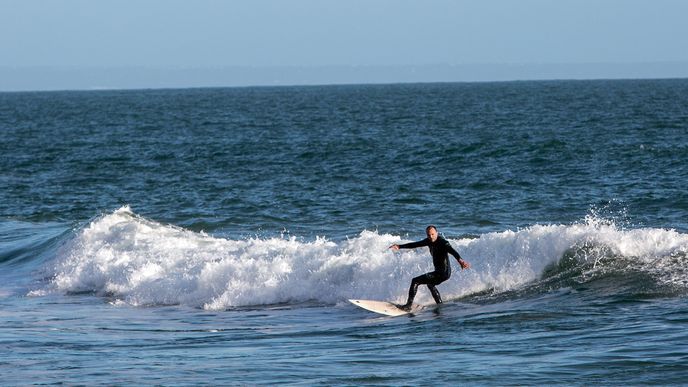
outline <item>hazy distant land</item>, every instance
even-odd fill
[[[396,66],[261,66],[191,67],[111,67],[0,67],[0,91],[65,90],[168,88],[213,87],[292,85],[446,82],[467,82],[564,79],[623,79],[688,78],[688,62],[656,62],[652,63],[592,63],[570,64],[475,64]]]

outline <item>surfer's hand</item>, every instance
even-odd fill
[[[399,250],[399,246],[396,244],[391,245],[389,248],[390,249],[391,249],[395,251]]]
[[[470,263],[467,263],[469,262],[462,260],[464,259],[459,259],[458,262],[463,270],[464,269],[469,269],[470,267]]]

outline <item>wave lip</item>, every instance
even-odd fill
[[[146,305],[182,304],[217,310],[241,306],[307,302],[337,303],[348,298],[364,298],[403,301],[411,278],[432,269],[427,249],[405,250],[395,254],[386,249],[390,244],[400,242],[396,236],[366,230],[356,237],[336,243],[323,238],[308,242],[293,237],[283,238],[232,240],[219,238],[148,220],[134,214],[128,206],[94,220],[58,251],[48,291],[67,293],[91,292],[115,298],[115,304]],[[621,270],[633,266],[656,278],[658,284],[686,288],[688,236],[672,230],[654,229],[620,230],[611,224],[590,217],[585,223],[569,225],[535,225],[521,230],[490,233],[471,239],[450,240],[473,266],[470,271],[456,271],[450,280],[441,285],[441,292],[446,300],[488,290],[504,292],[529,285],[551,275],[551,268],[565,260],[573,260],[572,265],[584,269],[588,277],[601,270]],[[426,291],[420,291],[418,302],[432,301]]]
[[[359,238],[340,245],[322,238],[309,242],[300,242],[294,237],[287,239],[276,238],[268,239],[226,240],[150,221],[137,216],[126,206],[110,214],[94,221],[77,235],[59,254],[52,286],[55,290],[67,293],[93,292],[122,299],[132,305],[186,304],[211,309],[222,309],[227,307],[318,300],[324,302],[335,302],[342,299],[341,294],[363,287],[375,289],[389,297],[392,292],[388,284],[380,284],[377,277],[381,266],[392,272],[393,261],[379,253],[396,239],[391,236],[381,236],[371,232],[363,232]]]

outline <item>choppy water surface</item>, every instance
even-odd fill
[[[594,81],[73,92],[0,94],[0,344],[0,374],[5,384],[239,384],[493,384],[681,384],[688,380],[688,302],[688,193],[688,80],[654,81]],[[422,249],[391,253],[389,244],[421,239],[426,225],[433,223],[473,266],[469,271],[454,270],[452,278],[438,287],[447,303],[437,309],[424,287],[416,300],[429,306],[418,315],[384,319],[348,304],[348,297],[403,301],[411,278],[431,269],[429,253]]]

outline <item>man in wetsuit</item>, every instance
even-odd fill
[[[466,269],[470,268],[470,264],[462,259],[457,251],[450,245],[448,241],[439,236],[435,226],[430,225],[426,229],[427,238],[420,241],[400,245],[396,244],[389,247],[395,251],[401,248],[411,249],[426,246],[428,247],[433,258],[434,270],[435,271],[413,278],[409,291],[407,303],[399,307],[408,311],[411,307],[419,285],[423,284],[427,285],[436,303],[441,304],[442,302],[440,294],[435,286],[450,278],[451,274],[451,269],[448,254],[452,254],[457,260],[462,269]]]

